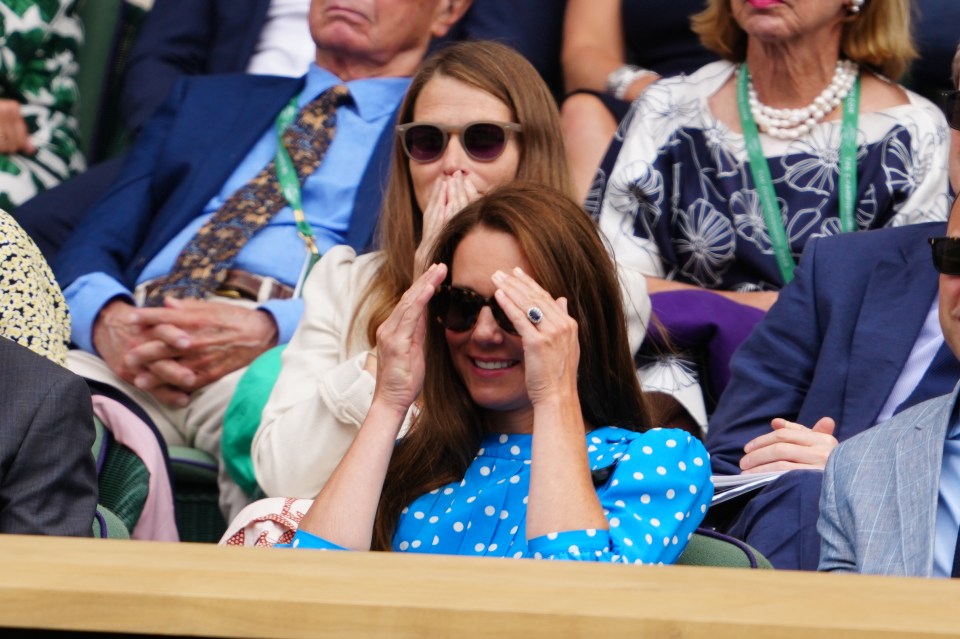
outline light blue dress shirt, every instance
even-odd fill
[[[920,332],[888,398],[877,417],[875,425],[882,423],[890,419],[901,404],[908,399],[921,382],[937,353],[943,344],[944,340],[939,320],[939,293],[933,300]]]
[[[320,167],[301,185],[305,215],[313,228],[321,254],[345,240],[358,186],[384,127],[392,125],[392,118],[409,84],[409,78],[372,78],[346,82],[354,101],[337,109],[337,130]],[[291,286],[295,285],[306,259],[306,250],[296,231],[291,207],[285,207],[239,251],[233,267],[273,278]],[[216,210],[236,191],[248,182],[275,157],[276,135],[271,124],[216,194],[193,221],[169,242],[142,270],[138,284],[170,272],[183,248]],[[64,292],[72,317],[72,340],[83,350],[93,353],[92,328],[99,311],[107,302],[119,296],[132,300],[132,292],[102,271],[78,277]],[[277,324],[280,344],[289,341],[303,313],[302,299],[271,300],[258,307],[272,314]],[[303,107],[325,90],[342,81],[333,74],[312,64],[306,75],[304,88],[298,97],[298,104]]]
[[[957,538],[960,531],[960,419],[954,411],[953,421],[948,431],[944,446],[939,485],[938,501],[935,528],[933,571],[934,577],[951,577]]]

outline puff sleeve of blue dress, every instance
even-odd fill
[[[609,525],[609,530],[581,530],[559,531],[528,540],[525,533],[531,459],[532,434],[488,434],[462,480],[424,494],[403,509],[393,541],[393,551],[463,555],[633,563],[674,563],[704,516],[713,495],[708,455],[701,442],[680,429],[655,429],[641,433],[614,427],[601,427],[586,434],[586,444],[599,498]],[[296,533],[290,547],[337,550],[341,547],[301,530]]]

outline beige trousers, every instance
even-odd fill
[[[235,371],[197,391],[192,394],[189,404],[183,408],[175,408],[162,403],[154,397],[118,377],[103,360],[96,356],[81,350],[70,350],[67,365],[70,370],[83,377],[107,384],[120,390],[136,402],[152,419],[168,445],[195,447],[208,453],[216,459],[219,467],[218,474],[219,499],[220,507],[228,524],[239,511],[250,502],[248,496],[231,478],[224,467],[220,448],[223,418],[237,383],[246,368]]]

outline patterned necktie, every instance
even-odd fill
[[[146,302],[147,306],[162,306],[164,297],[204,299],[222,284],[237,255],[250,238],[268,223],[276,213],[287,205],[277,177],[275,160],[271,160],[253,179],[230,196],[200,229],[182,250],[171,272],[160,278]],[[350,100],[347,86],[337,85],[325,91],[301,110],[295,122],[288,127],[282,137],[301,183],[319,167],[336,131],[336,108]]]

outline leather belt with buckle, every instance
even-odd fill
[[[293,295],[294,289],[272,277],[259,275],[238,269],[229,269],[227,273],[226,279],[216,291],[217,296],[239,299],[244,299],[261,303],[271,299],[290,299]],[[144,300],[150,296],[158,284],[154,279],[138,286],[135,297],[138,301],[138,305],[142,305],[141,298]]]

